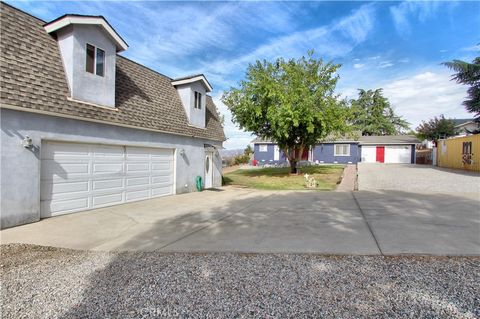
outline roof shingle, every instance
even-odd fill
[[[225,140],[222,124],[215,105],[211,97],[207,95],[205,129],[190,126],[178,93],[171,83],[172,79],[117,54],[116,71],[116,109],[111,109],[74,101],[67,98],[69,93],[59,49],[56,40],[45,32],[43,26],[45,22],[2,2],[0,6],[1,35],[0,39],[1,105],[53,113],[66,116],[130,126],[157,131],[221,141]]]

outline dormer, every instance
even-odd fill
[[[116,32],[102,16],[65,15],[44,25],[45,30],[57,39],[70,91],[70,99],[102,106],[115,107],[115,78],[116,54],[127,49],[128,45]]]
[[[205,128],[206,106],[206,94],[212,91],[213,89],[203,74],[200,74],[176,79],[172,80],[172,85],[174,85],[178,92],[189,121],[190,125],[202,128]]]

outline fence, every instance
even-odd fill
[[[437,147],[437,165],[441,167],[450,168],[461,169],[475,171],[480,171],[480,134],[461,137],[456,137],[439,140]]]

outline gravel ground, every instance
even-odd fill
[[[157,317],[208,318],[272,318],[297,317],[356,318],[438,318],[478,318],[480,314],[480,258],[351,256],[294,255],[290,254],[196,254],[151,252],[147,253],[111,253],[79,251],[19,244],[1,245],[1,280],[2,284],[1,305],[2,318],[42,318],[119,317],[124,318]]]
[[[380,164],[358,163],[358,186],[359,190],[395,190],[415,193],[416,192],[466,193],[480,193],[480,173],[474,172],[448,169],[427,165],[393,164]]]

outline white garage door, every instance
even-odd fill
[[[173,150],[166,149],[146,148],[123,146],[83,144],[56,142],[47,142],[42,144],[41,159],[41,216],[45,217],[80,211],[132,201],[173,194]]]
[[[361,148],[361,162],[370,163],[376,163],[376,146],[367,146],[363,145]]]
[[[409,145],[401,145],[397,146],[385,146],[385,163],[411,163],[411,146]]]

